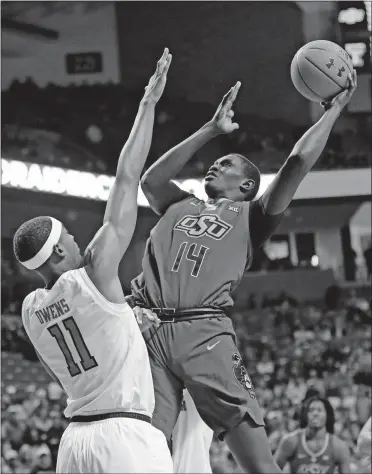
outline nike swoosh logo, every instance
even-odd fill
[[[209,351],[213,349],[220,341],[220,340],[215,343],[211,345],[207,345],[207,350]]]

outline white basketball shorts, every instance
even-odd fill
[[[86,423],[74,422],[69,425],[62,436],[58,453],[56,473],[81,473],[173,473],[173,465],[171,456],[164,434],[145,421],[126,418],[113,418],[100,421]]]
[[[179,416],[175,427],[172,434],[173,464],[176,473],[187,473],[212,474],[209,452],[213,437],[213,432],[205,423],[200,416],[196,408],[195,404],[188,391],[184,390],[183,394],[185,405]]]

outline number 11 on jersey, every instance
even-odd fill
[[[69,334],[78,353],[80,358],[80,363],[85,372],[86,371],[98,366],[96,359],[90,354],[79,328],[76,323],[73,317],[68,317],[62,321],[64,327]],[[82,373],[79,366],[74,359],[65,337],[58,323],[48,327],[48,330],[51,335],[56,341],[66,361],[68,370],[71,376],[74,377]]]
[[[198,251],[197,249],[198,245],[195,243],[190,244],[187,242],[183,242],[180,246],[175,260],[172,267],[172,272],[178,272],[184,256],[186,250],[188,246],[188,249],[186,255],[186,260],[190,261],[195,263],[194,264],[190,274],[194,277],[198,277],[198,276],[206,254],[209,248],[200,244]]]

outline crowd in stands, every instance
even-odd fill
[[[232,314],[239,342],[239,348],[253,382],[258,400],[265,414],[266,426],[272,451],[275,451],[282,436],[298,427],[298,410],[302,400],[311,393],[319,393],[329,399],[335,411],[336,419],[335,433],[347,442],[352,455],[352,472],[357,472],[356,441],[361,428],[371,412],[371,305],[364,296],[358,296],[353,292],[346,298],[338,286],[327,289],[324,301],[317,304],[301,303],[289,295],[283,294],[257,302],[252,294],[246,308],[237,310]],[[44,383],[23,385],[15,383],[15,374],[8,374],[3,367],[2,394],[2,473],[24,473],[53,472],[60,437],[67,423],[62,412],[65,405],[65,396],[62,390],[45,375]],[[35,371],[32,367],[40,365],[23,329],[19,316],[2,316],[2,354],[8,368],[23,366],[26,372]],[[211,460],[214,472],[223,473],[238,472],[237,467],[225,443],[214,440],[211,450]],[[10,363],[9,357],[21,357]]]
[[[119,153],[130,131],[142,92],[125,89],[122,85],[109,84],[103,85],[62,87],[51,85],[41,89],[30,79],[23,83],[15,81],[7,91],[2,92],[3,111],[2,122],[2,157],[87,171],[114,174]],[[217,157],[234,151],[247,156],[258,165],[263,173],[277,172],[298,138],[305,132],[306,127],[295,127],[281,120],[266,120],[260,116],[239,116],[240,130],[232,135],[218,137],[212,146],[206,146],[182,171],[181,177],[193,177],[202,175]],[[147,166],[170,148],[190,135],[215,113],[212,105],[191,103],[181,99],[170,99],[165,96],[157,112],[155,131]],[[322,158],[316,165],[317,169],[335,169],[368,167],[371,161],[368,119],[361,118],[358,130],[351,129],[342,134],[332,133]]]

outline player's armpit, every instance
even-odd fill
[[[180,188],[178,185],[171,181],[166,183],[159,186],[145,179],[141,179],[141,185],[142,189],[149,203],[151,208],[155,213],[159,215],[163,215],[170,206],[175,203],[183,200],[190,196],[190,194]]]
[[[250,203],[249,216],[249,222],[250,236],[253,249],[257,249],[260,247],[272,236],[279,225],[283,217],[283,212],[279,214],[273,215],[268,214],[263,206],[262,197],[257,200]]]
[[[264,208],[268,214],[273,216],[284,212],[291,202],[299,186],[309,170],[307,166],[307,162],[298,155],[291,155],[286,161],[277,173],[273,181],[269,185],[261,197]]]

